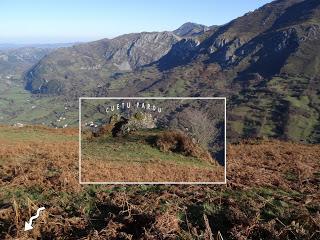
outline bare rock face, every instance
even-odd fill
[[[144,113],[138,112],[129,120],[128,125],[129,127],[136,130],[141,129],[151,129],[156,128],[156,119],[153,118],[152,114],[148,113]]]
[[[149,33],[143,32],[145,33],[139,33],[123,35],[111,40],[107,47],[105,54],[106,59],[111,62],[117,67],[121,70],[132,70],[145,65],[149,64],[158,60],[162,57],[167,54],[170,49],[171,49],[172,45],[179,41],[179,37],[169,32],[157,32]]]

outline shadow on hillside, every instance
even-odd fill
[[[173,45],[170,51],[157,62],[158,69],[161,71],[166,71],[176,67],[185,65],[191,62],[194,57],[195,57],[196,53],[197,47],[195,42],[184,39],[180,41]]]
[[[212,158],[213,158],[220,164],[218,165],[225,166],[226,161],[225,158],[225,152],[223,148],[222,150],[216,151],[218,152],[211,153]]]

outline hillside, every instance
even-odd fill
[[[319,239],[320,225],[319,210],[319,182],[320,156],[319,145],[308,145],[277,141],[250,141],[228,145],[227,185],[217,186],[126,186],[102,186],[78,185],[78,129],[56,129],[40,127],[31,127],[17,128],[0,126],[0,239],[58,239],[62,238],[71,239],[177,239],[207,239],[211,236],[218,239],[219,234],[225,239]],[[41,206],[45,206],[47,210],[35,221],[33,231],[23,232],[23,224]],[[98,174],[95,170],[92,175]]]

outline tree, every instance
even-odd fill
[[[216,126],[217,120],[210,118],[207,113],[193,108],[188,108],[178,114],[177,119],[174,124],[179,129],[185,132],[193,137],[201,146],[206,148],[214,142],[218,135],[219,131]]]

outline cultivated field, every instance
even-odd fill
[[[223,239],[254,239],[320,239],[320,188],[320,146],[299,144],[277,141],[249,141],[228,146],[227,186],[183,186],[169,185],[165,186],[143,185],[130,186],[124,185],[108,186],[78,185],[78,129],[50,129],[42,127],[26,127],[20,128],[0,127],[0,239]],[[34,223],[34,229],[27,232],[23,231],[25,221],[35,214],[37,208],[43,206],[47,208]]]

